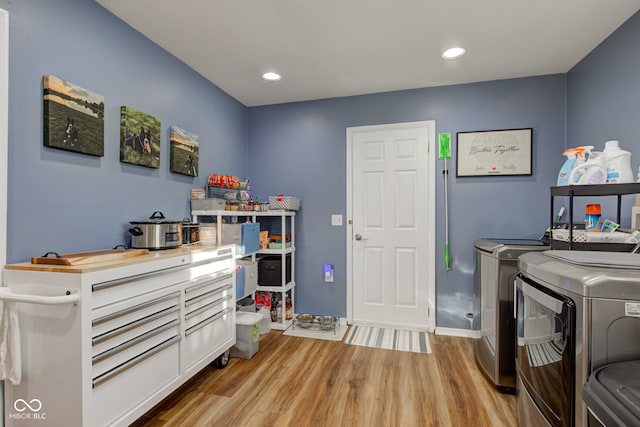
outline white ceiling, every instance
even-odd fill
[[[372,93],[567,72],[640,8],[639,0],[181,0],[95,0],[100,4],[245,105],[253,106]],[[468,52],[461,59],[446,61],[439,57],[444,48],[461,44]],[[278,71],[284,78],[278,82],[264,82],[260,76],[267,71]]]

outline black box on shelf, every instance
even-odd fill
[[[259,259],[258,266],[258,285],[263,286],[282,286],[282,256],[278,255],[274,256],[267,256]],[[286,281],[284,284],[291,282],[291,255],[285,255],[285,273]]]

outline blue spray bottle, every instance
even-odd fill
[[[568,185],[570,175],[575,166],[577,156],[579,149],[577,148],[571,148],[564,150],[563,155],[567,156],[567,159],[561,168],[558,175],[557,182],[557,186],[564,186]]]

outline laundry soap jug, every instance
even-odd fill
[[[591,151],[592,146],[584,146],[587,159],[584,163],[574,168],[571,173],[569,179],[569,185],[589,185],[606,183],[607,175],[606,173],[605,156],[602,152]]]
[[[607,183],[630,183],[634,181],[631,165],[631,153],[619,147],[619,141],[615,140],[605,142],[605,148],[603,152],[606,156],[605,160],[607,176]]]
[[[568,185],[569,181],[569,177],[571,172],[576,166],[576,160],[579,149],[577,148],[571,148],[564,150],[563,155],[567,157],[564,163],[559,172],[557,180],[557,186],[564,186]]]

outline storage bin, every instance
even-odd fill
[[[297,211],[300,207],[300,198],[291,196],[286,196],[281,195],[277,196],[269,196],[269,208],[272,210],[292,210]]]
[[[201,223],[199,226],[199,232],[200,244],[203,246],[217,246],[217,223]]]
[[[236,302],[238,303],[236,305],[239,311],[254,313],[256,312],[256,307],[255,300],[250,297],[246,297]]]
[[[254,253],[259,251],[259,241],[260,223],[244,223],[242,224],[222,224],[222,244],[234,244],[239,247],[238,254],[243,255]]]
[[[278,256],[269,256],[261,258],[258,263],[258,284],[261,286],[282,286],[282,258],[279,254]],[[291,282],[291,258],[288,254],[285,258],[285,275],[286,279],[285,284]]]
[[[282,242],[271,242],[268,244],[268,248],[271,249],[282,249],[283,247],[283,246]],[[286,242],[284,247],[286,248],[290,248],[292,246],[292,242]]]
[[[231,348],[230,355],[232,357],[246,359],[250,359],[259,349],[259,323],[263,318],[262,314],[240,311],[236,313],[236,345]]]
[[[256,312],[262,316],[261,322],[260,320],[259,325],[259,330],[260,334],[266,334],[270,332],[271,328],[271,318],[270,311],[268,310],[263,306]]]
[[[218,198],[209,198],[205,199],[191,199],[191,210],[224,210],[226,202],[224,199]]]
[[[251,295],[256,291],[258,282],[258,265],[257,261],[239,259],[237,262],[238,266],[241,266],[244,270],[244,292],[243,296]]]
[[[236,300],[239,300],[245,297],[245,267],[241,265],[236,265]]]

